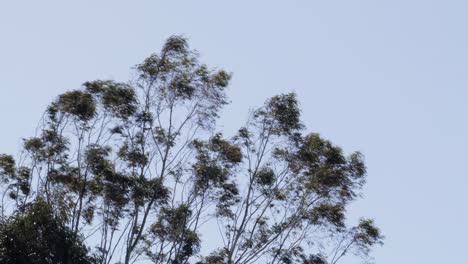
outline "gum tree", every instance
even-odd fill
[[[12,156],[0,155],[0,175],[3,185],[2,220],[22,213],[22,209],[40,199],[63,221],[74,236],[82,237],[94,251],[94,261],[98,263],[196,263],[212,264],[217,263],[239,264],[244,263],[336,263],[349,253],[366,257],[373,246],[381,243],[382,236],[371,220],[363,219],[354,227],[347,227],[345,219],[347,205],[358,197],[365,180],[366,170],[361,153],[344,154],[342,150],[316,133],[305,133],[296,96],[292,93],[272,97],[261,107],[251,112],[245,126],[228,139],[216,128],[216,120],[223,106],[228,103],[226,91],[231,75],[223,70],[213,70],[200,62],[198,54],[189,48],[185,38],[175,36],[168,39],[159,54],[153,54],[135,67],[136,78],[127,84],[109,80],[97,80],[84,83],[83,88],[61,94],[46,110],[38,136],[24,140],[24,149],[17,162]],[[220,243],[216,250],[203,256],[200,229],[207,224],[218,226],[219,233],[210,235]]]

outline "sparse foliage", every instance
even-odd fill
[[[245,125],[235,135],[226,138],[216,127],[216,121],[223,106],[228,103],[226,90],[232,75],[222,70],[213,70],[199,62],[199,55],[190,49],[185,38],[174,36],[168,39],[159,54],[153,54],[135,67],[136,79],[126,84],[106,79],[83,83],[83,88],[62,94],[47,108],[40,134],[24,141],[24,152],[17,163],[12,156],[0,155],[0,178],[3,185],[2,222],[1,254],[5,253],[8,238],[15,234],[17,226],[34,218],[29,208],[41,208],[41,224],[54,236],[77,243],[73,251],[80,256],[88,252],[80,244],[82,238],[92,250],[93,257],[85,260],[97,263],[188,263],[221,264],[275,263],[334,264],[349,252],[366,257],[372,247],[382,242],[382,236],[371,220],[363,220],[354,227],[347,227],[346,206],[358,197],[365,180],[366,170],[361,153],[345,155],[341,149],[315,133],[304,134],[305,126],[301,123],[298,102],[295,93],[274,96],[261,107],[251,112]],[[204,239],[217,239],[219,245],[212,253],[204,250]],[[201,229],[209,224],[220,232],[201,237]],[[68,243],[48,244],[42,246],[59,250]],[[41,255],[45,248],[36,248]],[[51,260],[45,263],[62,263]],[[39,235],[31,231],[30,236]]]

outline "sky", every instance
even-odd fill
[[[220,123],[225,131],[232,132],[244,123],[248,109],[261,105],[267,98],[280,93],[296,92],[301,103],[303,119],[309,131],[319,133],[342,147],[348,153],[358,150],[365,154],[369,180],[363,191],[363,198],[351,206],[349,220],[355,222],[360,216],[373,217],[386,236],[385,245],[372,252],[377,264],[412,263],[462,263],[466,258],[466,238],[468,234],[468,191],[468,125],[467,121],[468,105],[468,1],[462,0],[307,0],[273,1],[253,0],[219,1],[212,0],[182,1],[143,0],[19,1],[0,0],[0,152],[17,154],[23,138],[32,136],[46,106],[61,92],[78,88],[85,81],[100,79],[128,80],[132,75],[131,68],[151,53],[159,51],[166,38],[174,34],[181,34],[189,38],[191,46],[200,52],[202,62],[234,73],[229,93],[232,103],[224,112]]]

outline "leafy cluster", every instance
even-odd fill
[[[95,263],[95,259],[89,256],[88,250],[79,237],[66,227],[62,220],[55,215],[50,206],[44,201],[38,200],[21,209],[17,216],[2,220],[0,227],[0,262],[5,264],[24,263],[38,264],[47,263],[79,263],[88,264]]]

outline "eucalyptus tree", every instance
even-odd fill
[[[382,243],[382,236],[371,220],[362,219],[355,227],[347,227],[345,216],[347,205],[358,197],[366,176],[366,170],[361,153],[344,154],[342,149],[314,133],[305,133],[296,96],[292,93],[272,97],[261,107],[251,112],[244,126],[234,136],[226,138],[216,127],[216,121],[223,106],[229,102],[225,93],[232,75],[222,70],[214,70],[199,61],[198,53],[190,49],[185,38],[174,36],[167,40],[160,53],[151,55],[135,67],[136,79],[125,83],[108,80],[85,81],[83,88],[62,94],[47,108],[38,136],[24,140],[24,150],[17,161],[10,155],[0,155],[0,176],[3,182],[2,216],[21,213],[21,209],[38,200],[44,201],[76,236],[82,237],[94,250],[95,262],[102,263],[213,263],[338,263],[348,252],[366,257],[374,245]],[[216,226],[219,232],[204,238],[219,241],[219,247],[211,253],[201,249],[205,243],[200,234],[202,227],[209,224]]]

